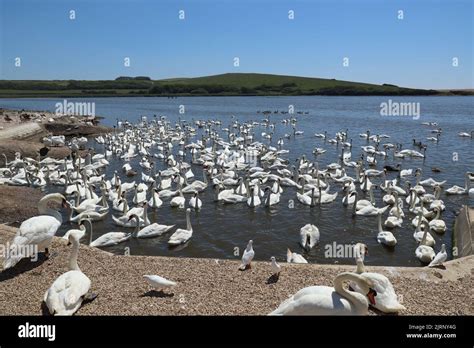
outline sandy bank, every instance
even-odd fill
[[[81,246],[79,264],[82,270],[92,280],[92,291],[99,295],[94,301],[85,305],[78,311],[78,315],[265,315],[291,294],[303,287],[311,285],[332,285],[333,278],[340,272],[355,269],[350,266],[308,264],[304,265],[289,264],[279,261],[284,268],[277,283],[268,283],[270,272],[270,262],[255,262],[253,269],[242,272],[237,270],[240,262],[233,260],[225,260],[113,255],[97,249]],[[446,269],[411,268],[401,267],[367,267],[368,271],[380,272],[389,277],[407,310],[400,314],[411,315],[470,315],[474,314],[472,299],[474,255],[446,263]],[[36,263],[24,260],[13,270],[0,273],[0,315],[40,315],[42,311],[41,303],[44,293],[56,278],[67,270],[67,259],[70,251],[64,240],[55,237],[53,249],[58,255],[50,260],[41,260]],[[179,284],[165,296],[152,291],[142,277],[146,274],[157,274],[175,281]],[[14,235],[15,229],[0,225],[0,243],[4,243]]]
[[[70,116],[59,116],[51,112],[33,111],[25,111],[0,109],[0,153],[4,153],[9,160],[13,160],[15,152],[19,152],[25,157],[37,158],[39,149],[44,146],[41,141],[43,137],[50,135],[81,136],[91,136],[110,132],[111,128],[99,125],[99,117],[91,121],[84,117]],[[70,151],[68,147],[51,147],[48,156],[59,159],[63,158],[69,155]]]

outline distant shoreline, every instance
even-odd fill
[[[97,97],[164,97],[213,96],[341,96],[439,96],[474,95],[474,90],[470,89],[433,90],[401,87],[387,83],[379,85],[375,84],[329,79],[265,74],[245,73],[230,73],[218,75],[190,78],[179,78],[159,80],[153,80],[146,76],[136,77],[119,77],[114,80],[0,80],[0,98],[41,98],[50,97],[54,98]]]

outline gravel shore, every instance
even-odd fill
[[[280,278],[276,283],[270,280],[270,262],[254,262],[252,269],[243,272],[238,270],[240,262],[236,260],[225,260],[139,256],[119,256],[86,246],[80,246],[79,264],[82,270],[92,281],[92,292],[98,295],[96,299],[80,308],[76,315],[265,315],[277,307],[283,300],[303,287],[313,285],[332,285],[333,278],[340,272],[353,271],[356,267],[348,266],[307,264],[303,265],[289,264],[279,260],[283,268]],[[474,255],[446,263],[446,269],[411,268],[403,267],[365,267],[369,270],[387,275],[406,308],[401,315],[473,315],[473,283]],[[0,315],[42,315],[42,296],[56,278],[67,270],[67,261],[70,250],[65,240],[55,237],[52,249],[57,255],[48,261],[41,258],[36,264],[24,259],[15,269],[0,273]],[[152,290],[143,278],[144,274],[157,274],[179,283],[176,287],[161,293]],[[4,244],[13,237],[16,229],[0,225],[0,243]],[[371,311],[372,315],[381,314]]]

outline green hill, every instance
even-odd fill
[[[0,97],[68,97],[91,96],[177,96],[194,95],[198,96],[209,95],[325,95],[434,95],[442,93],[436,90],[409,89],[388,84],[379,85],[330,79],[251,73],[228,73],[218,75],[190,78],[177,78],[158,80],[152,80],[147,77],[120,77],[114,80],[50,80],[46,81],[34,80],[0,80]],[[452,94],[449,92],[441,92],[444,94]]]

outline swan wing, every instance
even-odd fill
[[[78,309],[82,302],[84,295],[89,291],[91,283],[90,279],[86,275],[79,271],[69,271],[57,278],[45,294],[44,300],[49,309],[50,313],[58,315],[71,315]]]

